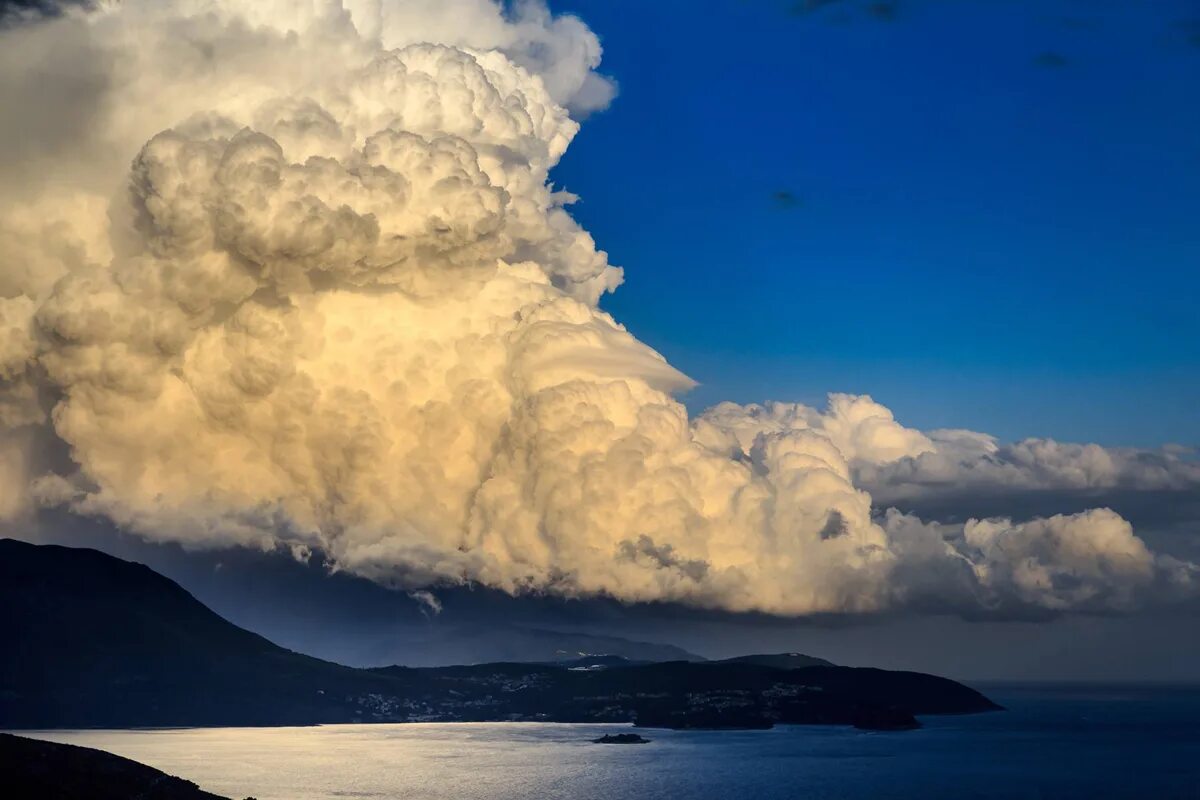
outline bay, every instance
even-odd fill
[[[652,742],[644,745],[598,745],[590,740],[629,726],[520,723],[464,723],[160,730],[25,731],[22,735],[103,749],[194,781],[207,790],[235,798],[252,796],[260,800],[330,800],[334,798],[382,798],[410,800],[480,800],[490,798],[712,799],[845,798],[1156,798],[1200,800],[1200,687],[981,687],[1009,710],[981,715],[924,718],[922,730],[893,733],[862,732],[843,727],[781,726],[769,731],[639,731]]]

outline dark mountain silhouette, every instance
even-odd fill
[[[703,657],[673,645],[631,640],[620,637],[489,622],[431,626],[424,632],[402,629],[386,632],[346,650],[352,650],[355,665],[374,666],[401,663],[417,666],[435,666],[425,657],[425,651],[435,651],[440,662],[453,664],[495,662],[555,662],[598,655],[615,656],[635,661],[665,661],[669,660],[704,661]]]
[[[7,612],[0,619],[0,728],[276,725],[352,722],[528,720],[629,722],[659,727],[768,727],[776,722],[856,724],[884,719],[889,727],[906,727],[914,714],[985,711],[997,708],[981,694],[947,679],[916,673],[806,665],[820,660],[791,654],[717,662],[630,663],[623,659],[583,658],[564,664],[495,663],[456,667],[355,669],[292,652],[223,620],[173,582],[147,568],[90,550],[0,540],[0,601]]]
[[[0,733],[0,769],[4,796],[10,800],[146,800],[227,800],[199,789],[194,783],[172,776],[140,763],[102,751],[83,747],[48,742]]]
[[[797,653],[784,653],[782,654],[755,654],[736,657],[722,660],[717,663],[734,663],[753,664],[781,669],[795,669],[811,667],[831,667],[836,666],[831,662],[824,659]]]
[[[302,724],[320,719],[354,719],[322,691],[370,691],[379,680],[355,670],[285,650],[259,636],[227,623],[173,582],[145,567],[91,550],[0,540],[0,601],[7,612],[0,620],[0,639],[7,644],[0,660],[0,721],[10,727],[136,725]]]
[[[705,660],[680,647],[587,628],[600,616],[609,618],[611,601],[591,600],[586,603],[549,596],[515,597],[479,586],[437,589],[435,602],[445,606],[440,613],[408,593],[399,592],[342,571],[333,571],[319,553],[302,561],[281,550],[264,553],[239,548],[186,553],[178,545],[146,542],[94,522],[53,514],[45,522],[53,528],[54,545],[93,548],[125,560],[142,563],[184,587],[204,605],[235,625],[261,634],[285,648],[347,666],[378,667],[399,664],[418,667],[510,661],[551,662],[594,654],[610,654],[643,661]]]

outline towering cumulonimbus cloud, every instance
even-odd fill
[[[142,536],[200,547],[237,545],[323,552],[337,567],[412,590],[444,583],[477,582],[511,592],[544,591],[787,614],[921,607],[972,613],[1119,609],[1194,590],[1196,566],[1150,552],[1123,518],[1105,509],[1031,520],[987,519],[945,525],[877,507],[871,493],[894,499],[958,482],[984,486],[1042,482],[1200,487],[1194,461],[1032,441],[1003,448],[981,433],[909,430],[869,397],[831,395],[829,407],[720,405],[692,420],[673,395],[692,382],[597,307],[622,276],[566,211],[574,196],[554,189],[548,177],[587,115],[612,99],[615,84],[597,74],[600,44],[583,23],[529,1],[506,13],[488,0],[315,0],[305,3],[232,0],[125,0],[0,31],[0,101],[29,105],[27,116],[4,114],[0,135],[0,299],[0,518],[18,520],[42,505],[103,517]]]

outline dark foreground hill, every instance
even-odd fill
[[[775,723],[855,724],[875,728],[912,727],[913,715],[986,711],[998,708],[981,694],[953,681],[925,674],[827,666],[789,668],[799,656],[753,657],[749,661],[648,663],[601,669],[558,664],[499,663],[457,667],[353,669],[289,651],[223,620],[173,582],[145,567],[89,550],[0,541],[0,642],[0,728],[274,725],[359,722],[532,720],[566,722],[626,722],[659,727],[768,727]]]
[[[95,749],[48,742],[0,733],[0,769],[4,796],[10,800],[141,800],[227,800],[219,796],[202,791],[192,782],[168,775],[143,764]]]

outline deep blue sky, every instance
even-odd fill
[[[603,38],[604,68],[622,87],[611,109],[590,118],[553,178],[584,198],[573,210],[628,280],[603,306],[703,385],[685,399],[696,410],[722,399],[822,401],[826,391],[868,392],[895,410],[901,421],[922,427],[971,427],[1009,439],[1032,435],[1115,444],[1200,443],[1200,2],[1190,0],[896,0],[890,20],[871,13],[869,0],[832,0],[806,13],[804,0],[677,1],[559,0],[551,8],[577,13]]]

